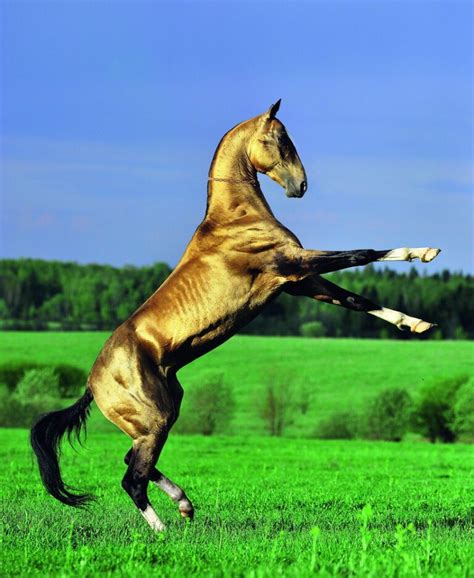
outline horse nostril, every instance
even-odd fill
[[[304,194],[306,192],[307,188],[307,183],[305,180],[301,182],[300,189],[301,194]]]

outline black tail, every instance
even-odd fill
[[[59,465],[60,443],[63,436],[67,433],[68,440],[71,444],[73,434],[80,442],[80,433],[85,424],[89,411],[89,406],[93,399],[92,393],[88,390],[72,407],[42,415],[31,430],[30,441],[37,458],[42,481],[47,491],[54,497],[65,504],[76,507],[85,506],[93,497],[86,494],[78,495],[71,493],[71,487],[63,483]]]

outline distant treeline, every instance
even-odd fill
[[[171,272],[171,268],[164,262],[145,267],[128,266],[117,268],[105,265],[80,265],[75,263],[26,259],[0,260],[0,327],[5,330],[111,330],[124,320],[155,291]],[[419,275],[413,267],[408,273],[401,274],[389,269],[380,270],[369,266],[362,269],[340,272],[327,275],[332,281],[377,303],[438,324],[438,328],[425,337],[432,338],[465,339],[474,337],[474,276],[445,271],[431,275]],[[298,335],[340,337],[374,337],[410,338],[410,335],[368,315],[299,297],[283,294],[268,306],[259,317],[243,329],[241,333],[269,335]]]

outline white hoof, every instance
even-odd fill
[[[165,525],[161,521],[151,506],[147,506],[147,507],[144,511],[140,510],[141,513],[149,525],[152,530],[157,532],[161,532],[165,530]]]
[[[439,254],[441,250],[438,248],[426,248],[425,253],[420,256],[420,260],[423,262],[429,262],[433,260]]]
[[[410,317],[402,314],[402,318],[395,324],[399,329],[403,331],[408,329],[413,333],[422,333],[430,329],[436,325],[422,320]]]
[[[418,323],[414,324],[411,328],[411,332],[416,333],[422,333],[436,326],[436,324],[435,324],[420,320]]]

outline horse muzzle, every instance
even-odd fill
[[[286,196],[292,198],[302,198],[305,193],[307,189],[307,180],[292,180],[287,182],[285,187],[286,191]]]

